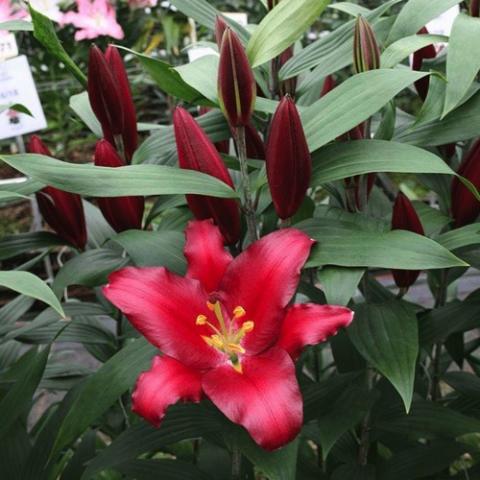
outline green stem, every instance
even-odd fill
[[[244,199],[244,205],[243,205],[246,217],[248,236],[247,234],[248,244],[258,239],[258,235],[255,212],[253,200],[250,185],[250,181],[248,172],[245,132],[245,128],[241,126],[236,129],[236,139],[238,155],[240,165],[240,169]]]
[[[234,480],[240,480],[241,478],[241,470],[242,456],[240,451],[238,447],[234,446],[232,452],[232,474],[231,479]]]
[[[360,444],[358,452],[358,464],[362,466],[367,465],[368,461],[368,455],[370,447],[370,423],[371,415],[370,410],[365,416],[362,423],[360,435]],[[367,367],[366,380],[369,391],[372,390],[374,381],[375,373],[371,367]]]

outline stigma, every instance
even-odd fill
[[[227,355],[233,368],[239,373],[243,373],[240,356],[246,353],[241,344],[243,338],[254,329],[254,322],[249,320],[243,322],[238,329],[236,320],[246,316],[246,311],[242,306],[238,306],[233,309],[231,317],[226,323],[222,306],[218,300],[213,303],[207,301],[207,308],[214,313],[218,323],[218,327],[211,323],[206,315],[201,314],[196,317],[196,325],[201,326],[208,326],[212,331],[211,336],[202,335],[202,339],[211,347]]]

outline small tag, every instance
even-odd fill
[[[17,43],[15,37],[14,33],[5,33],[0,36],[0,61],[15,57],[19,54]]]

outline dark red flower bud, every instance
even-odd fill
[[[124,126],[124,115],[122,105],[122,99],[118,83],[115,79],[106,58],[98,47],[94,45],[90,48],[89,58],[88,75],[88,94],[91,106],[97,118],[101,124],[105,136],[112,144],[114,140],[113,136],[122,134]]]
[[[416,233],[420,235],[424,235],[424,230],[420,220],[411,202],[404,194],[400,192],[397,197],[393,207],[392,222],[392,230],[405,230]],[[405,270],[391,270],[396,284],[399,288],[408,289],[417,279],[421,271]]]
[[[278,77],[278,73],[282,67],[286,64],[289,59],[293,57],[294,51],[294,47],[292,45],[281,53],[278,58],[274,59],[272,62],[273,75],[277,78]],[[296,90],[297,84],[297,77],[292,77],[279,82],[279,90],[280,96],[289,95],[295,97]]]
[[[268,0],[268,9],[271,10],[281,1],[279,0]]]
[[[452,181],[451,196],[451,207],[452,215],[454,219],[456,228],[472,223],[476,220],[480,213],[480,203],[458,178],[454,177]],[[480,140],[477,140],[471,149],[466,155],[458,170],[458,174],[466,178],[478,189],[480,189]]]
[[[110,67],[113,77],[117,84],[122,102],[123,116],[123,126],[122,137],[124,145],[126,160],[130,162],[136,149],[138,144],[137,123],[136,111],[133,101],[130,85],[123,61],[116,47],[109,45],[105,53],[105,57]]]
[[[432,45],[428,45],[417,51],[413,54],[412,67],[413,70],[420,71],[422,70],[423,62],[426,59],[431,59],[435,58],[437,54],[433,43]],[[429,75],[423,78],[416,81],[414,85],[420,98],[425,101],[428,93],[429,85]],[[420,34],[427,34],[429,33],[426,27],[422,27],[417,33]]]
[[[227,169],[214,145],[190,114],[184,108],[176,108],[174,115],[174,127],[179,163],[180,167],[201,172],[217,178],[233,188],[233,182]],[[227,244],[234,244],[240,239],[240,216],[238,203],[232,199],[225,199],[192,194],[186,196],[189,206],[195,217],[200,220],[211,218],[220,229]]]
[[[245,125],[245,137],[246,143],[247,157],[251,159],[264,160],[266,158],[264,142],[259,133],[256,129],[252,124]]]
[[[144,198],[139,196],[127,196],[123,197],[99,198],[97,200],[100,209],[108,222],[116,232],[120,232],[131,229],[141,229],[144,210]],[[107,140],[100,140],[96,145],[94,160],[95,165],[103,167],[121,167],[126,165],[118,154],[114,147]]]
[[[380,68],[380,50],[374,32],[369,23],[365,18],[359,15],[356,21],[354,36],[354,63],[355,71],[359,73]]]
[[[470,15],[473,17],[480,17],[480,1],[478,0],[471,0],[470,7],[469,12],[470,10]]]
[[[32,135],[28,144],[27,147],[28,152],[47,156],[52,157],[52,154],[48,147],[47,147],[37,135]]]
[[[244,49],[237,35],[229,28],[224,31],[220,52],[218,79],[218,93],[220,105],[231,127],[246,126],[250,121],[254,106],[256,97],[256,83]]]
[[[294,102],[290,97],[286,96],[281,101],[272,119],[266,152],[266,159],[267,175],[274,206],[278,215],[282,219],[286,219],[294,215],[303,201],[311,180],[311,157],[299,114]]]
[[[325,79],[322,88],[321,92],[320,97],[322,97],[327,94],[334,89],[336,85],[335,82],[333,75],[328,75]]]
[[[79,195],[63,191],[47,185],[43,189],[36,193],[36,197],[40,212],[48,225],[62,238],[70,244],[81,250],[84,249],[87,239],[87,235],[84,211],[81,197]],[[42,142],[38,136],[34,135],[31,138],[27,148],[30,153],[52,156],[50,151],[46,145]]]
[[[215,36],[217,45],[220,51],[221,47],[222,41],[225,30],[229,27],[225,20],[221,16],[217,16],[216,18],[215,25]]]

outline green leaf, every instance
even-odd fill
[[[68,445],[84,432],[91,423],[101,415],[127,390],[132,387],[139,373],[148,368],[152,357],[157,350],[142,337],[131,342],[111,358],[82,384],[74,401],[64,416],[58,429],[54,445],[50,454],[50,458],[54,457],[61,449]]]
[[[20,113],[23,113],[32,117],[34,117],[33,116],[29,109],[25,106],[21,104],[15,103],[17,104],[6,104],[0,105],[0,113],[1,113],[7,110],[13,110]]]
[[[201,93],[201,95],[215,104],[218,104],[217,85],[217,76],[219,61],[219,56],[213,54],[204,56],[194,61],[175,68],[176,71],[184,82],[195,89],[197,91]]]
[[[128,260],[112,250],[108,249],[94,249],[75,256],[66,262],[60,270],[55,278],[52,288],[57,297],[61,297],[64,289],[71,285],[81,285],[93,287],[107,283],[107,278],[110,273],[120,268],[126,264]]]
[[[0,240],[0,260],[4,260],[33,250],[37,250],[61,245],[65,245],[66,242],[56,235],[49,232],[30,232],[11,235],[7,235]]]
[[[10,21],[5,21],[0,23],[0,30],[17,31],[33,31],[34,27],[32,23],[27,21],[21,20],[8,20]]]
[[[298,75],[318,65],[321,69],[321,64],[335,62],[336,58],[340,57],[344,59],[339,63],[335,63],[334,70],[327,73],[323,73],[314,70],[315,74],[321,77],[349,65],[353,62],[353,36],[355,20],[351,20],[327,35],[323,36],[294,55],[281,69],[279,73],[280,79],[287,79]],[[365,17],[371,24],[387,11],[390,7],[404,0],[389,0],[381,5],[370,13],[366,14]]]
[[[448,37],[441,35],[413,35],[411,36],[405,37],[398,40],[385,49],[381,56],[381,64],[382,68],[393,68],[405,59],[409,57],[409,55],[424,47],[434,43],[443,42],[448,42]]]
[[[198,103],[204,99],[203,95],[184,81],[175,69],[166,62],[134,51],[124,47],[120,47],[124,50],[136,56],[142,66],[149,74],[163,92],[176,98],[180,98],[190,103]]]
[[[180,460],[167,460],[134,460],[129,462],[123,463],[117,467],[117,470],[126,475],[128,479],[143,480],[150,480],[154,478],[160,478],[163,480],[210,480],[209,476],[190,463],[184,462]]]
[[[436,0],[433,2],[430,0],[409,0],[400,12],[390,32],[388,39],[388,45],[401,38],[414,34],[417,32],[430,21],[434,19],[447,10],[461,2],[461,0]]]
[[[285,446],[272,452],[267,451],[258,446],[251,438],[245,430],[231,423],[225,423],[223,430],[226,443],[237,448],[256,466],[271,480],[296,480],[296,468],[298,447],[299,443],[298,438]]]
[[[463,247],[473,245],[480,244],[480,223],[475,223],[470,225],[469,225],[449,231],[438,236],[435,240],[449,250],[454,250]]]
[[[448,50],[446,71],[447,75],[447,82],[445,102],[442,117],[444,117],[457,106],[467,93],[475,78],[480,69],[480,57],[472,55],[469,46],[480,45],[480,19],[472,17],[461,12],[456,18],[452,28]]]
[[[442,380],[444,381],[449,385],[457,392],[472,398],[480,402],[480,378],[473,374],[468,372],[448,372],[442,376]]]
[[[397,94],[412,83],[428,74],[424,72],[416,72],[408,70],[394,70],[378,69],[354,75],[309,107],[301,114],[310,151],[314,151],[357,125],[370,117],[379,110]]]
[[[81,480],[90,480],[95,473],[108,468],[113,468],[128,460],[136,458],[141,454],[156,450],[163,446],[176,443],[182,440],[198,438],[207,435],[220,433],[222,427],[218,420],[218,416],[213,414],[202,405],[188,404],[184,405],[176,405],[169,408],[160,428],[156,428],[144,422],[140,422],[128,428],[117,437],[90,462]]]
[[[371,267],[418,270],[445,268],[456,266],[467,266],[464,262],[455,256],[442,246],[430,239],[404,230],[397,230],[384,232],[366,231],[352,223],[344,221],[333,221],[329,219],[313,219],[294,225],[318,241],[313,249],[306,267],[311,267],[327,265],[334,265],[346,267]],[[404,245],[410,246],[407,250]]]
[[[446,440],[439,440],[427,445],[418,445],[408,448],[396,453],[384,463],[380,464],[378,473],[380,480],[399,480],[423,478],[443,471],[450,466],[453,462],[464,454],[468,452],[468,447],[464,444]]]
[[[346,432],[356,426],[361,421],[371,408],[377,399],[379,395],[377,391],[369,391],[365,388],[353,386],[343,391],[322,413],[318,420],[318,438],[322,448],[322,458],[325,460],[338,439]]]
[[[89,101],[87,92],[83,92],[78,94],[72,95],[69,100],[69,106],[96,136],[96,137],[101,138],[103,135],[101,126],[92,109]]]
[[[265,16],[252,35],[247,47],[247,53],[253,68],[265,63],[281,53],[287,48],[303,36],[304,33],[323,11],[331,0],[297,0],[294,2],[288,2],[280,3]]]
[[[409,128],[404,130],[399,130],[393,139],[403,143],[408,143],[424,147],[443,145],[477,137],[480,130],[480,92],[478,92],[460,107],[454,110],[441,120],[435,120],[417,125],[413,125]]]
[[[42,280],[31,273],[27,272],[13,271],[0,271],[0,285],[20,293],[39,300],[50,306],[63,317],[65,316],[64,312],[58,300],[50,288]]]
[[[21,154],[9,156],[2,156],[1,159],[14,168],[40,181],[66,191],[88,196],[105,197],[112,197],[134,195],[140,196],[170,194],[182,194],[193,193],[225,198],[233,198],[238,196],[228,185],[213,177],[199,172],[164,166],[150,165],[133,165],[117,168],[98,167],[90,164],[76,164],[63,162],[46,156],[33,154]]]
[[[410,410],[413,395],[416,360],[419,352],[417,322],[415,312],[404,304],[397,301],[380,304],[363,304],[356,306],[354,320],[347,330],[349,337],[357,349],[366,360],[392,383],[402,398],[406,411]]]
[[[455,438],[470,433],[476,433],[480,432],[480,421],[476,418],[469,417],[436,403],[421,399],[414,399],[410,413],[406,414],[399,404],[392,403],[381,412],[375,419],[375,427],[382,431],[401,434],[410,436],[414,435],[423,436],[428,439],[437,436]]]
[[[24,363],[24,374],[14,384],[0,402],[0,406],[2,413],[2,421],[0,425],[0,437],[5,436],[15,421],[25,410],[30,405],[33,396],[42,377],[51,347],[47,347],[38,353],[33,349],[18,361]]]
[[[22,200],[29,199],[29,197],[15,192],[4,191],[0,191],[0,200],[1,202],[5,201],[14,200]]]
[[[354,295],[358,285],[364,273],[364,269],[360,268],[348,268],[327,266],[318,272],[318,277],[327,300],[328,304],[339,305],[347,305],[350,300]]]
[[[110,240],[119,244],[126,250],[130,257],[137,266],[163,266],[179,274],[183,274],[186,269],[186,261],[183,253],[184,237],[183,233],[172,231],[153,232],[132,230],[118,234]]]
[[[71,72],[85,89],[87,85],[87,78],[67,53],[60,42],[55,32],[55,28],[53,22],[48,18],[33,8],[31,4],[29,4],[29,11],[32,18],[34,37],[44,46],[47,51],[59,61],[65,64],[66,68]]]
[[[439,157],[428,151],[400,143],[380,140],[361,140],[351,142],[337,143],[324,147],[313,155],[313,169],[311,185],[316,186],[357,175],[375,172],[420,173],[433,173],[450,175],[454,174],[450,167]]]

